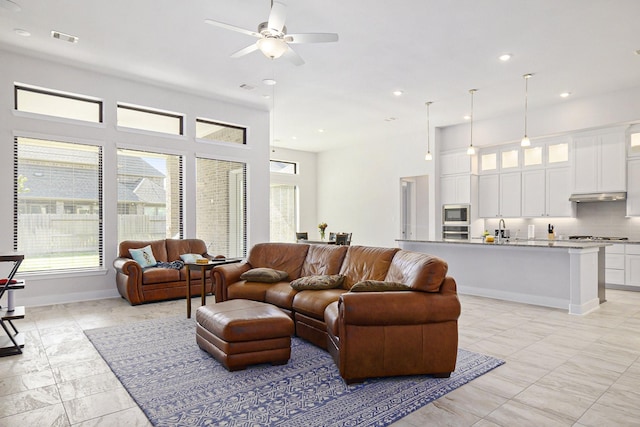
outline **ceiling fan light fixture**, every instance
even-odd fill
[[[267,57],[271,59],[276,59],[281,57],[288,49],[287,43],[283,40],[278,38],[272,37],[266,37],[258,40],[256,44],[259,50]]]

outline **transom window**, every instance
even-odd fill
[[[69,94],[46,89],[23,85],[15,85],[15,109],[19,111],[47,115],[55,117],[99,123],[103,122],[103,106],[102,101],[96,99],[74,94]]]
[[[176,135],[183,135],[183,126],[184,118],[181,114],[165,112],[148,108],[122,104],[117,104],[117,126]]]
[[[196,121],[196,138],[207,140],[227,142],[241,144],[246,144],[246,129],[242,127],[216,122],[212,120],[198,118]]]
[[[284,161],[270,160],[270,172],[282,173],[287,174],[297,174],[298,172],[297,163]]]

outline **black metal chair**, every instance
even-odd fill
[[[296,241],[303,240],[308,240],[308,232],[296,232]]]
[[[336,245],[350,245],[349,237],[349,233],[337,233],[335,237],[335,239]]]

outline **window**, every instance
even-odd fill
[[[270,241],[275,242],[291,242],[295,241],[295,234],[297,227],[297,187],[293,185],[281,184],[271,184],[270,189]]]
[[[568,143],[562,143],[558,144],[548,145],[548,163],[555,163],[566,162],[569,160],[568,149]]]
[[[117,109],[117,126],[176,135],[183,135],[183,116],[178,114],[159,111],[130,105],[118,104]]]
[[[242,127],[234,126],[226,124],[218,123],[214,121],[198,118],[196,121],[196,138],[201,139],[226,142],[241,144],[246,144],[246,129]]]
[[[496,170],[497,168],[497,154],[495,153],[489,153],[487,154],[482,154],[481,157],[481,171]]]
[[[102,154],[101,147],[81,144],[17,137],[15,141],[14,158],[14,249],[26,256],[20,270],[25,272],[98,268],[103,266],[102,213]]]
[[[117,156],[118,206],[118,241],[129,240],[157,240],[167,238],[181,238],[183,234],[183,214],[182,187],[183,177],[181,156],[120,149]]]
[[[274,172],[288,174],[298,174],[297,168],[297,164],[293,162],[270,160],[270,172]]]
[[[20,85],[15,85],[15,110],[46,115],[63,118],[99,123],[103,122],[102,111],[102,101],[78,95],[58,93],[50,90]]]
[[[523,149],[524,157],[524,165],[529,166],[542,165],[542,147],[531,147]]]
[[[246,257],[246,167],[245,163],[202,158],[196,158],[196,237],[203,240],[207,245],[209,253],[215,255],[223,255],[227,257]]]
[[[502,169],[515,168],[519,166],[519,154],[518,150],[510,150],[501,152],[501,165]]]

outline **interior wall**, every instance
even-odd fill
[[[310,239],[319,239],[317,213],[317,153],[273,147],[270,153],[270,159],[294,162],[298,164],[298,175],[292,175],[276,173],[271,173],[271,183],[287,184],[298,186],[299,191],[298,210],[298,231],[302,232],[307,231]],[[291,236],[293,241],[295,236]]]
[[[65,141],[89,142],[103,146],[104,182],[109,184],[104,189],[104,269],[93,273],[20,275],[27,280],[27,287],[16,295],[17,305],[37,305],[112,297],[118,295],[115,284],[115,274],[112,264],[118,245],[115,227],[117,223],[116,148],[125,148],[155,150],[184,156],[185,196],[185,237],[195,237],[195,157],[199,156],[246,163],[248,172],[247,198],[248,202],[248,245],[269,240],[269,111],[197,96],[169,89],[106,75],[93,71],[33,57],[29,57],[0,50],[2,69],[0,76],[0,139],[4,155],[0,157],[0,202],[4,209],[0,210],[0,252],[13,252],[13,140],[16,135],[50,138]],[[45,117],[13,111],[13,87],[16,82],[95,97],[104,100],[104,124],[88,124],[75,121]],[[185,136],[168,136],[151,132],[116,130],[116,105],[119,101],[185,114]],[[195,141],[195,117],[202,117],[247,127],[247,145]]]
[[[381,132],[377,139],[364,141],[335,150],[329,150],[318,154],[318,220],[328,223],[328,231],[352,232],[352,245],[366,245],[390,247],[396,247],[400,232],[400,177],[434,175],[435,161],[424,161],[426,149],[426,133],[422,130],[416,132],[402,128],[402,124],[399,120],[389,127],[388,132]],[[434,218],[434,180],[429,178],[429,218]],[[431,235],[436,231],[430,222],[429,227]]]

